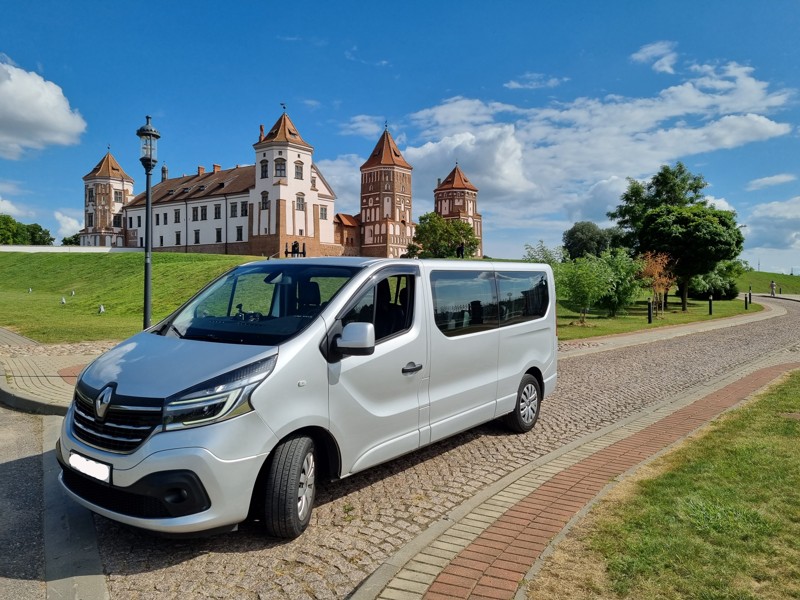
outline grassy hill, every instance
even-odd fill
[[[100,254],[76,253],[0,253],[0,326],[46,343],[98,340],[121,340],[142,329],[144,282],[144,255],[140,253]],[[180,305],[207,282],[234,266],[252,260],[257,257],[220,255],[152,253],[152,322],[156,323]],[[105,309],[105,314],[98,314],[101,303]],[[63,296],[67,304],[60,304]]]
[[[774,280],[777,286],[782,289],[782,294],[800,294],[800,276],[796,276],[774,273],[755,271],[751,271],[745,273],[737,279],[740,292],[748,292],[752,285],[752,294],[770,294],[770,282]]]

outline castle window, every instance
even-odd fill
[[[128,222],[128,228],[131,229],[133,228],[133,221],[132,217],[129,217]]]
[[[174,209],[174,223],[180,223],[180,210],[178,209]],[[181,242],[177,242],[178,244]]]
[[[296,209],[299,211],[304,211],[305,209],[305,204],[304,195],[302,194],[297,194],[296,199]]]
[[[92,227],[94,226],[93,221],[93,213],[87,213],[87,227]]]
[[[120,190],[115,190],[114,193],[114,202],[118,203],[122,203],[123,200],[122,195],[122,191]]]
[[[141,227],[142,226],[141,219],[141,215],[137,216],[137,227]]]
[[[194,230],[194,242],[195,244],[199,244],[200,242],[200,230]]]
[[[193,207],[192,210],[192,221],[198,221],[198,207]]]
[[[89,203],[93,203],[95,201],[94,192],[94,188],[87,188],[87,199]]]
[[[236,231],[236,241],[243,241],[243,227],[241,226],[237,226]]]
[[[263,159],[260,163],[261,169],[261,179],[268,178],[268,161]]]
[[[303,166],[302,162],[296,162],[295,165],[295,176],[294,174],[295,179],[302,180],[303,178]]]
[[[122,226],[122,215],[114,215],[113,220],[113,227],[116,228],[121,228]]]
[[[200,219],[204,221],[205,220],[207,220],[207,206],[203,206],[201,207],[200,208]]]
[[[327,207],[325,206],[320,206],[320,219],[323,220],[327,220],[328,218],[327,211]]]
[[[164,240],[163,236],[159,236],[160,246],[162,246],[162,248],[164,244]]]
[[[238,216],[238,206],[235,202],[230,205],[230,217],[234,218]]]
[[[248,216],[248,204],[246,201],[242,201],[240,205],[240,215],[244,217],[244,216]]]
[[[221,218],[221,205],[219,204],[215,204],[214,207],[214,219],[217,220]]]
[[[277,178],[282,178],[286,177],[286,163],[285,159],[276,159],[274,166],[274,176]]]
[[[216,231],[216,242],[218,243],[222,242],[222,230],[221,228],[217,228]]]
[[[268,208],[269,203],[268,196],[268,192],[262,192],[261,195],[261,210],[267,210]]]
[[[163,224],[166,225],[168,224],[168,214],[169,213],[165,212],[163,214]]]
[[[160,217],[159,213],[156,213],[155,216],[155,224],[156,226],[160,225]]]
[[[181,243],[181,233],[180,231],[176,231],[175,234],[175,245],[180,245]]]

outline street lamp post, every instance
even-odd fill
[[[159,133],[151,124],[151,117],[146,115],[146,124],[139,128],[136,133],[141,142],[140,160],[146,172],[146,203],[145,226],[145,254],[144,277],[144,306],[143,329],[150,328],[151,312],[151,273],[152,239],[151,216],[152,211],[151,202],[151,173],[157,162],[157,141],[160,137]]]

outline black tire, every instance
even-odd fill
[[[263,506],[264,526],[268,535],[279,538],[292,539],[301,535],[310,522],[315,494],[316,460],[314,443],[311,438],[304,436],[289,437],[277,445],[270,457],[266,475]]]
[[[517,399],[515,407],[512,412],[505,415],[504,420],[505,424],[513,431],[517,433],[524,433],[529,431],[533,428],[537,421],[539,416],[541,400],[541,392],[538,380],[533,375],[525,374],[522,379],[518,389]]]

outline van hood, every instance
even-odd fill
[[[143,332],[130,338],[93,361],[81,374],[80,385],[99,391],[110,384],[114,384],[118,395],[142,398],[166,398],[220,375],[277,353],[277,347],[218,343],[183,339]]]

